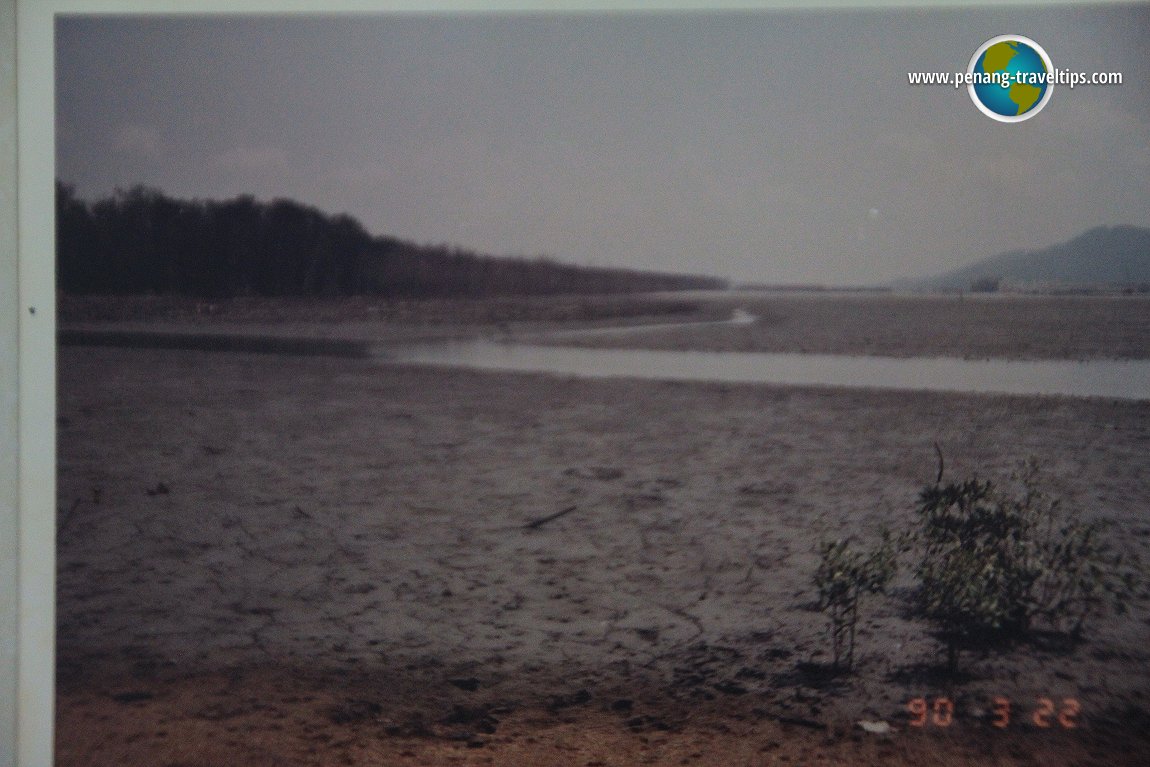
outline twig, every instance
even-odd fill
[[[936,479],[936,486],[940,486],[944,471],[944,464],[942,452],[937,442],[934,442],[934,447],[938,457],[938,471]]]
[[[533,520],[523,525],[523,529],[537,529],[548,523],[566,515],[576,510],[578,506],[570,506],[550,515]]]

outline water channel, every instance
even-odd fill
[[[665,380],[784,384],[887,389],[1091,397],[1150,401],[1150,360],[1031,360],[932,358],[906,358],[799,353],[763,353],[584,348],[504,341],[477,340],[429,343],[381,349],[377,355],[385,361],[497,371],[538,372],[586,377],[628,377]],[[736,312],[728,324],[745,324],[754,320],[744,312]],[[615,328],[589,331],[597,335],[606,332],[632,333],[639,328]],[[563,333],[568,338],[577,331]]]

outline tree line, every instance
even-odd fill
[[[58,286],[65,294],[94,295],[162,294],[218,298],[237,296],[327,296],[372,295],[390,298],[423,298],[612,293],[721,288],[726,284],[717,278],[568,265],[545,258],[496,257],[445,245],[422,245],[387,236],[371,236],[356,219],[344,214],[331,215],[287,198],[264,202],[247,195],[221,201],[174,199],[154,189],[138,186],[89,203],[77,197],[73,186],[56,181]]]

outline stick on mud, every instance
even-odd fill
[[[523,529],[537,529],[548,523],[566,515],[576,510],[578,506],[570,506],[552,514],[544,517],[533,520],[523,525]]]

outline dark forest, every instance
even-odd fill
[[[345,214],[333,215],[289,199],[262,202],[249,195],[221,201],[176,199],[148,187],[135,187],[89,203],[77,197],[72,186],[57,181],[57,265],[59,290],[71,295],[179,295],[215,298],[242,296],[333,296],[366,295],[408,299],[454,297],[475,298],[522,295],[592,294],[721,288],[726,284],[717,278],[566,265],[547,258],[496,257],[446,245],[425,245],[368,233],[357,220]]]

